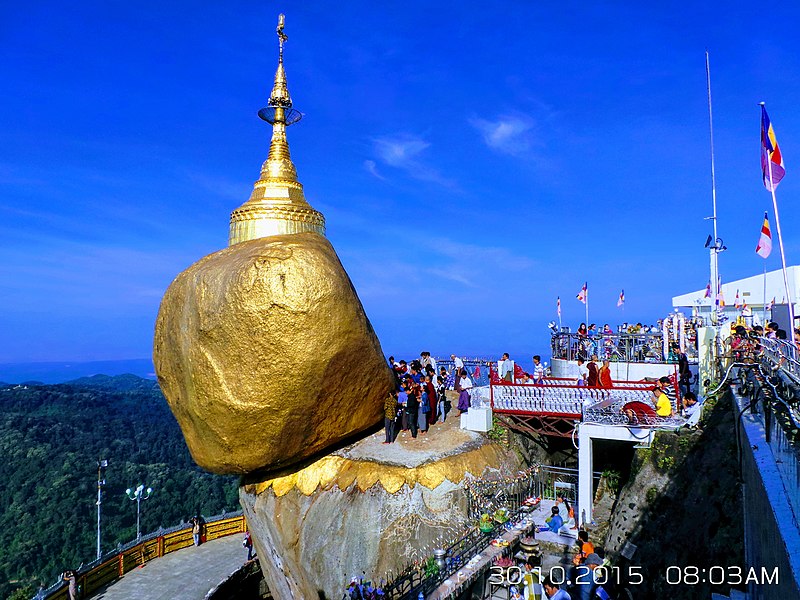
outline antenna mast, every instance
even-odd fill
[[[712,103],[711,92],[709,52],[705,51],[706,68],[709,121],[710,139],[711,161],[712,199],[712,207],[713,213],[711,218],[713,225],[713,244],[709,246],[710,252],[710,272],[714,303],[711,320],[714,325],[719,324],[719,297],[721,284],[720,280],[718,264],[718,254],[723,249],[722,242],[718,237],[717,224],[715,169]]]

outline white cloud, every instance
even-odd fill
[[[377,165],[374,160],[364,160],[364,167],[370,174],[379,179],[385,180],[385,177],[378,172]]]
[[[426,149],[430,147],[430,143],[421,138],[405,134],[393,136],[386,136],[373,139],[374,149],[379,159],[386,165],[402,170],[415,179],[433,182],[448,187],[455,187],[455,182],[445,177],[437,170],[429,165],[420,156]]]
[[[487,146],[499,152],[512,155],[520,155],[530,150],[535,141],[533,134],[535,123],[531,118],[525,115],[504,115],[495,120],[487,120],[479,118],[473,118],[469,120],[470,124],[478,130]]]
[[[446,238],[437,238],[430,243],[430,251],[449,258],[455,262],[465,265],[479,265],[483,267],[488,267],[490,271],[519,271],[531,269],[535,266],[534,261],[524,256],[518,255],[506,248],[490,246],[483,246],[454,241]]]

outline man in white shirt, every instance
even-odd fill
[[[534,368],[533,379],[533,383],[538,384],[542,384],[544,377],[544,367],[541,363],[541,356],[536,354],[533,358]]]
[[[578,371],[577,385],[582,386],[586,385],[587,379],[588,381],[589,371],[588,367],[584,364],[584,360],[582,358],[578,358],[576,362],[577,362],[577,373]]]
[[[457,355],[452,354],[451,359],[453,360],[456,373],[459,373],[460,371],[464,366],[463,360],[459,357],[455,356]]]
[[[499,366],[501,377],[504,380],[508,382],[513,382],[513,361],[511,361],[508,353],[504,353],[501,360],[499,362]]]

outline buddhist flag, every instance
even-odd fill
[[[722,308],[726,306],[721,285],[721,278],[719,278],[718,281],[718,285],[717,304],[719,308]]]
[[[762,174],[765,187],[770,191],[774,191],[777,186],[783,178],[785,174],[784,164],[781,152],[778,145],[772,125],[763,103],[761,103],[762,112],[761,129],[761,144],[762,148],[761,155]]]
[[[712,294],[711,293],[711,285],[710,280],[707,286],[705,294],[705,298],[710,298]]]
[[[560,297],[557,297],[557,314],[560,319],[561,316],[561,306]]]
[[[772,248],[772,240],[767,211],[765,213],[764,220],[761,231],[760,237],[757,245],[756,252],[758,255],[765,259],[770,255]]]
[[[774,296],[773,299],[769,302],[765,308],[767,310],[772,310],[775,304],[775,302],[776,300]]]
[[[625,301],[624,290],[622,290],[619,296],[617,304],[617,307],[621,307],[624,305]]]
[[[584,285],[579,292],[576,297],[579,301],[585,304],[586,304],[588,293],[588,282],[583,284]]]
[[[742,306],[739,295],[739,291],[738,288],[736,294],[735,298],[735,302],[734,307],[737,308],[737,309],[742,307]]]

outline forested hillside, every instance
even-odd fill
[[[96,554],[97,458],[109,460],[102,509],[102,545],[104,552],[136,537],[136,504],[125,495],[126,488],[134,488],[140,483],[153,488],[152,496],[142,503],[142,533],[179,523],[198,511],[207,516],[238,509],[237,479],[204,473],[193,463],[178,426],[156,382],[129,375],[110,377],[100,375],[63,384],[19,386],[0,384],[0,598],[7,598],[16,588],[27,587],[35,592],[40,580],[49,586],[62,571],[93,560]]]

